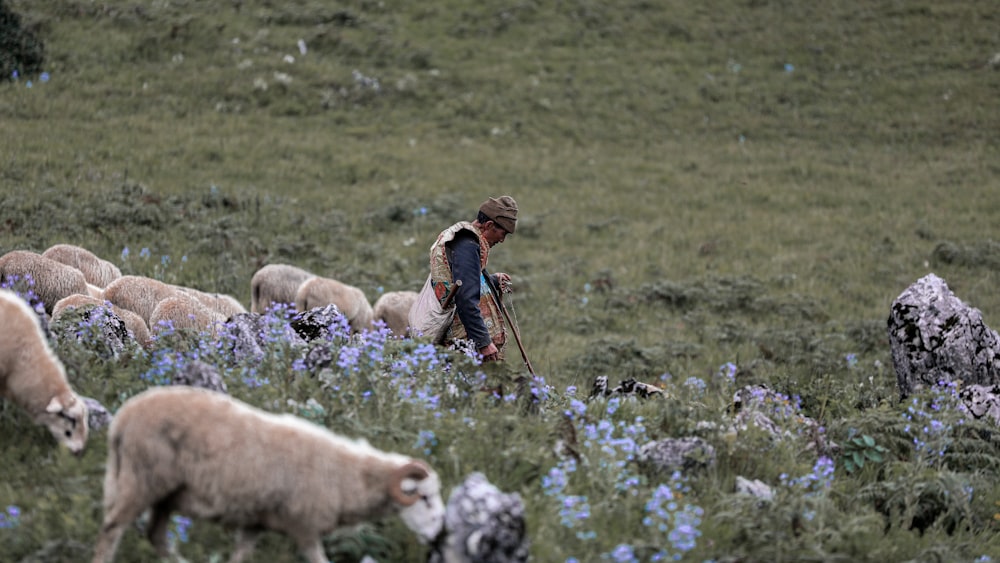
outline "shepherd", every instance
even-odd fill
[[[516,230],[518,207],[513,197],[505,195],[497,198],[490,197],[482,203],[474,222],[460,221],[441,232],[430,249],[430,286],[439,302],[445,304],[452,300],[455,307],[454,318],[444,334],[443,345],[453,346],[464,340],[470,341],[486,363],[504,361],[507,341],[507,326],[510,322],[501,298],[511,290],[511,277],[505,273],[489,274],[486,269],[490,249],[501,243]]]

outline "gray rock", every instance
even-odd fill
[[[701,437],[685,437],[683,438],[668,438],[647,443],[642,446],[637,457],[637,461],[642,468],[655,475],[666,475],[677,471],[688,472],[694,470],[703,469],[713,466],[716,460],[715,448]]]
[[[523,502],[518,494],[502,492],[488,481],[482,473],[473,473],[466,478],[464,482],[453,490],[447,504],[444,530],[431,547],[428,559],[428,563],[520,563],[528,560],[530,543],[526,530]]]
[[[95,306],[91,307],[80,307],[67,312],[50,326],[57,340],[76,340],[103,359],[119,358],[128,349],[136,345],[135,337],[128,329],[123,320],[107,306]]]
[[[769,501],[774,499],[774,492],[772,488],[758,479],[750,480],[737,475],[735,487],[735,493],[740,494],[749,495],[757,498],[763,501]]]
[[[172,385],[184,385],[203,388],[218,392],[227,393],[227,387],[219,371],[213,366],[199,360],[194,360],[183,364],[173,373],[172,380]]]
[[[892,304],[888,324],[890,346],[900,397],[905,398],[923,387],[935,385],[941,381],[961,381],[966,385],[976,384],[989,385],[1000,383],[1000,335],[985,325],[980,311],[965,304],[953,294],[944,280],[930,273],[906,289]]]
[[[109,426],[112,420],[112,416],[106,408],[101,403],[94,399],[89,397],[81,397],[85,404],[88,410],[88,427],[90,431],[98,431]]]
[[[974,384],[966,386],[959,391],[959,397],[966,408],[969,416],[975,419],[984,419],[1000,426],[1000,385],[993,385],[989,386]]]
[[[300,337],[308,342],[317,339],[329,339],[334,333],[338,332],[338,327],[331,331],[332,326],[339,327],[346,326],[346,320],[344,316],[335,305],[331,304],[324,307],[298,313],[290,322],[291,326]]]

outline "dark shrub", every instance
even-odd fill
[[[7,80],[13,80],[13,74],[16,70],[20,76],[30,76],[38,74],[41,70],[44,62],[44,44],[31,29],[22,28],[21,16],[9,9],[4,1],[0,0],[0,77]]]

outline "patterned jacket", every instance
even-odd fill
[[[478,229],[472,223],[463,221],[455,224],[441,232],[430,250],[430,262],[431,284],[439,301],[443,303],[454,281],[448,245],[461,231],[470,231],[479,242],[480,252],[479,311],[490,338],[499,351],[499,359],[503,359],[506,341],[505,322],[493,294],[493,290],[485,275],[484,270],[488,262],[489,246]],[[457,314],[445,338],[445,344],[451,344],[456,340],[468,338],[468,332]],[[469,293],[464,287],[455,294],[456,301]]]

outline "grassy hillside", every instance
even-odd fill
[[[586,420],[631,426],[643,418],[646,439],[689,435],[700,420],[721,421],[737,385],[762,382],[801,399],[802,415],[818,420],[837,443],[867,432],[892,452],[882,466],[848,474],[838,456],[832,488],[812,496],[779,478],[813,472],[817,456],[795,440],[774,445],[752,436],[710,438],[720,457],[712,469],[685,476],[686,501],[703,509],[699,538],[684,560],[972,560],[984,554],[996,558],[997,439],[965,446],[952,434],[954,457],[926,465],[903,430],[885,327],[891,302],[912,282],[933,271],[995,328],[999,326],[1000,98],[998,13],[993,2],[777,1],[343,2],[5,0],[45,45],[43,71],[0,82],[0,252],[78,243],[130,272],[236,296],[249,307],[249,277],[265,263],[287,262],[361,287],[373,302],[384,291],[419,288],[426,274],[428,248],[440,229],[473,215],[488,195],[511,194],[522,208],[517,234],[491,253],[491,268],[514,276],[513,307],[527,354],[552,395],[540,413],[524,414],[512,404],[459,403],[439,418],[405,408],[336,407],[343,399],[318,386],[251,388],[233,382],[233,394],[262,406],[316,398],[328,408],[323,424],[416,456],[418,430],[432,430],[439,443],[430,456],[450,488],[475,469],[526,500],[535,561],[595,560],[626,543],[643,562],[670,539],[641,525],[644,508],[659,481],[645,475],[632,493],[615,489],[619,475],[600,472],[597,450],[564,493],[588,498],[591,516],[573,529],[560,520],[560,498],[541,479],[560,464],[552,450],[575,385],[580,400],[597,375],[659,383],[673,398],[607,410],[604,401],[590,402]],[[15,460],[0,483],[0,505],[21,508],[19,532],[0,529],[0,559],[79,560],[92,543],[100,516],[101,433],[81,463],[55,451],[47,435],[9,405],[0,410],[0,423],[28,438],[3,442],[3,459]],[[112,409],[145,383],[140,377],[162,358],[149,351],[126,361],[107,361],[63,341],[58,348],[77,386]],[[228,554],[230,539],[209,524],[194,523],[198,536],[180,549],[195,561]],[[411,546],[405,560],[421,561],[424,553],[397,521],[359,531],[370,545]],[[782,490],[775,504],[759,509],[730,493],[736,475],[760,479]],[[275,536],[264,541],[258,560],[293,560],[291,543]],[[937,502],[946,515],[921,533],[912,518]],[[927,492],[973,487],[975,493],[958,505]],[[490,379],[525,373],[512,342],[506,370]],[[136,536],[128,545],[139,561],[149,550]],[[738,367],[736,382],[717,375],[728,363]],[[292,372],[276,358],[272,380]],[[809,511],[826,517],[802,523]]]

